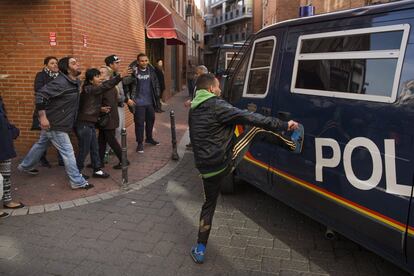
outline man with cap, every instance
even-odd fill
[[[125,96],[122,82],[121,82],[115,87],[118,93],[118,106],[119,122],[119,126],[116,130],[116,138],[120,143],[121,139],[121,131],[125,126],[125,112],[124,108]],[[121,61],[117,55],[111,55],[106,57],[104,61],[112,78],[119,74],[120,68],[120,63]],[[105,159],[107,159],[107,155],[109,151],[110,150],[107,150],[105,155]]]

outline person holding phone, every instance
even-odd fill
[[[107,144],[111,147],[117,157],[119,161],[117,165],[113,166],[114,169],[122,169],[122,150],[120,145],[115,136],[115,131],[119,124],[119,115],[117,111],[118,103],[118,92],[114,86],[110,89],[106,90],[103,94],[102,102],[101,107],[104,112],[110,113],[109,120],[105,127],[99,129],[98,141],[99,147],[99,154],[102,166],[105,154]],[[104,80],[110,80],[111,76],[108,67],[104,66],[99,69],[103,79]],[[128,69],[128,74],[132,73],[131,69]],[[114,78],[120,78],[119,75]],[[129,164],[129,161],[126,162]]]
[[[114,88],[122,79],[120,75],[117,76],[109,80],[104,81],[100,71],[94,67],[86,71],[84,84],[81,91],[77,122],[75,128],[76,134],[78,138],[79,148],[77,159],[77,165],[80,172],[83,170],[85,157],[90,153],[92,167],[94,171],[92,177],[104,178],[108,178],[110,175],[102,170],[102,163],[99,154],[95,125],[98,121],[98,117],[101,112],[108,113],[111,111],[111,107],[101,107],[103,95],[106,91]],[[88,178],[89,176],[82,174],[84,178]]]

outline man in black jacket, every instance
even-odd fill
[[[205,74],[198,77],[196,85],[198,90],[191,104],[189,126],[190,124],[190,137],[193,148],[195,163],[202,176],[205,200],[201,210],[197,245],[191,249],[191,255],[196,263],[203,263],[205,250],[211,228],[212,221],[222,182],[233,167],[234,156],[232,156],[235,139],[234,133],[236,124],[251,125],[273,132],[287,130],[292,130],[298,128],[298,123],[294,121],[285,122],[275,118],[270,117],[266,117],[260,114],[238,109],[225,101],[219,98],[221,91],[219,87],[219,82],[213,74]]]
[[[137,56],[137,60],[136,67],[133,62],[130,66],[133,70],[133,74],[123,80],[127,106],[135,109],[134,114],[135,132],[137,144],[136,152],[144,153],[143,141],[144,133],[144,122],[145,124],[145,130],[146,138],[145,143],[153,145],[159,145],[159,142],[153,139],[153,128],[155,120],[155,110],[157,106],[157,98],[160,94],[160,87],[157,76],[153,67],[149,64],[148,57],[142,53]]]
[[[44,151],[50,142],[57,148],[63,159],[66,171],[70,180],[71,189],[88,189],[94,186],[88,183],[83,177],[78,170],[72,145],[68,134],[72,131],[77,115],[79,101],[80,83],[78,77],[80,74],[79,65],[76,59],[72,57],[65,57],[59,60],[58,65],[60,72],[58,77],[41,88],[36,95],[36,107],[38,111],[40,124],[42,130],[38,142],[34,144],[29,152],[18,166],[18,170],[34,175],[38,173],[33,168],[39,161]]]
[[[156,99],[157,103],[157,107],[156,112],[159,113],[165,112],[162,108],[162,97],[166,87],[165,86],[165,81],[163,65],[163,61],[162,59],[158,59],[154,67],[160,87],[160,93],[158,97]]]
[[[36,96],[37,91],[41,89],[44,85],[53,80],[58,76],[59,72],[58,63],[58,59],[53,56],[49,56],[44,59],[44,67],[41,71],[36,74],[34,84],[34,91]],[[32,126],[31,130],[41,130],[40,125],[38,114],[38,111],[35,109],[33,113],[33,117]],[[42,166],[50,168],[51,166],[46,157],[48,155],[46,150],[40,160]],[[62,158],[58,153],[58,162],[60,166],[64,166]]]

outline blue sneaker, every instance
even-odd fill
[[[202,264],[204,261],[205,248],[206,249],[205,245],[198,243],[197,245],[192,247],[191,250],[190,254],[193,259],[195,263],[200,264]]]
[[[294,130],[292,134],[291,135],[291,140],[295,143],[296,147],[295,148],[294,153],[299,153],[302,151],[304,136],[304,127],[300,123],[298,129]]]

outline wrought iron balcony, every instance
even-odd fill
[[[210,27],[214,28],[222,25],[234,22],[240,20],[248,18],[252,18],[253,15],[251,7],[241,6],[243,7],[241,7],[237,9],[233,9],[219,16],[217,16],[212,19],[212,23]]]
[[[218,37],[210,38],[207,44],[210,48],[217,48],[223,45],[224,44],[231,44],[237,42],[243,42],[248,38],[251,33],[249,32],[242,32],[240,33],[233,33],[224,35],[220,37]]]

